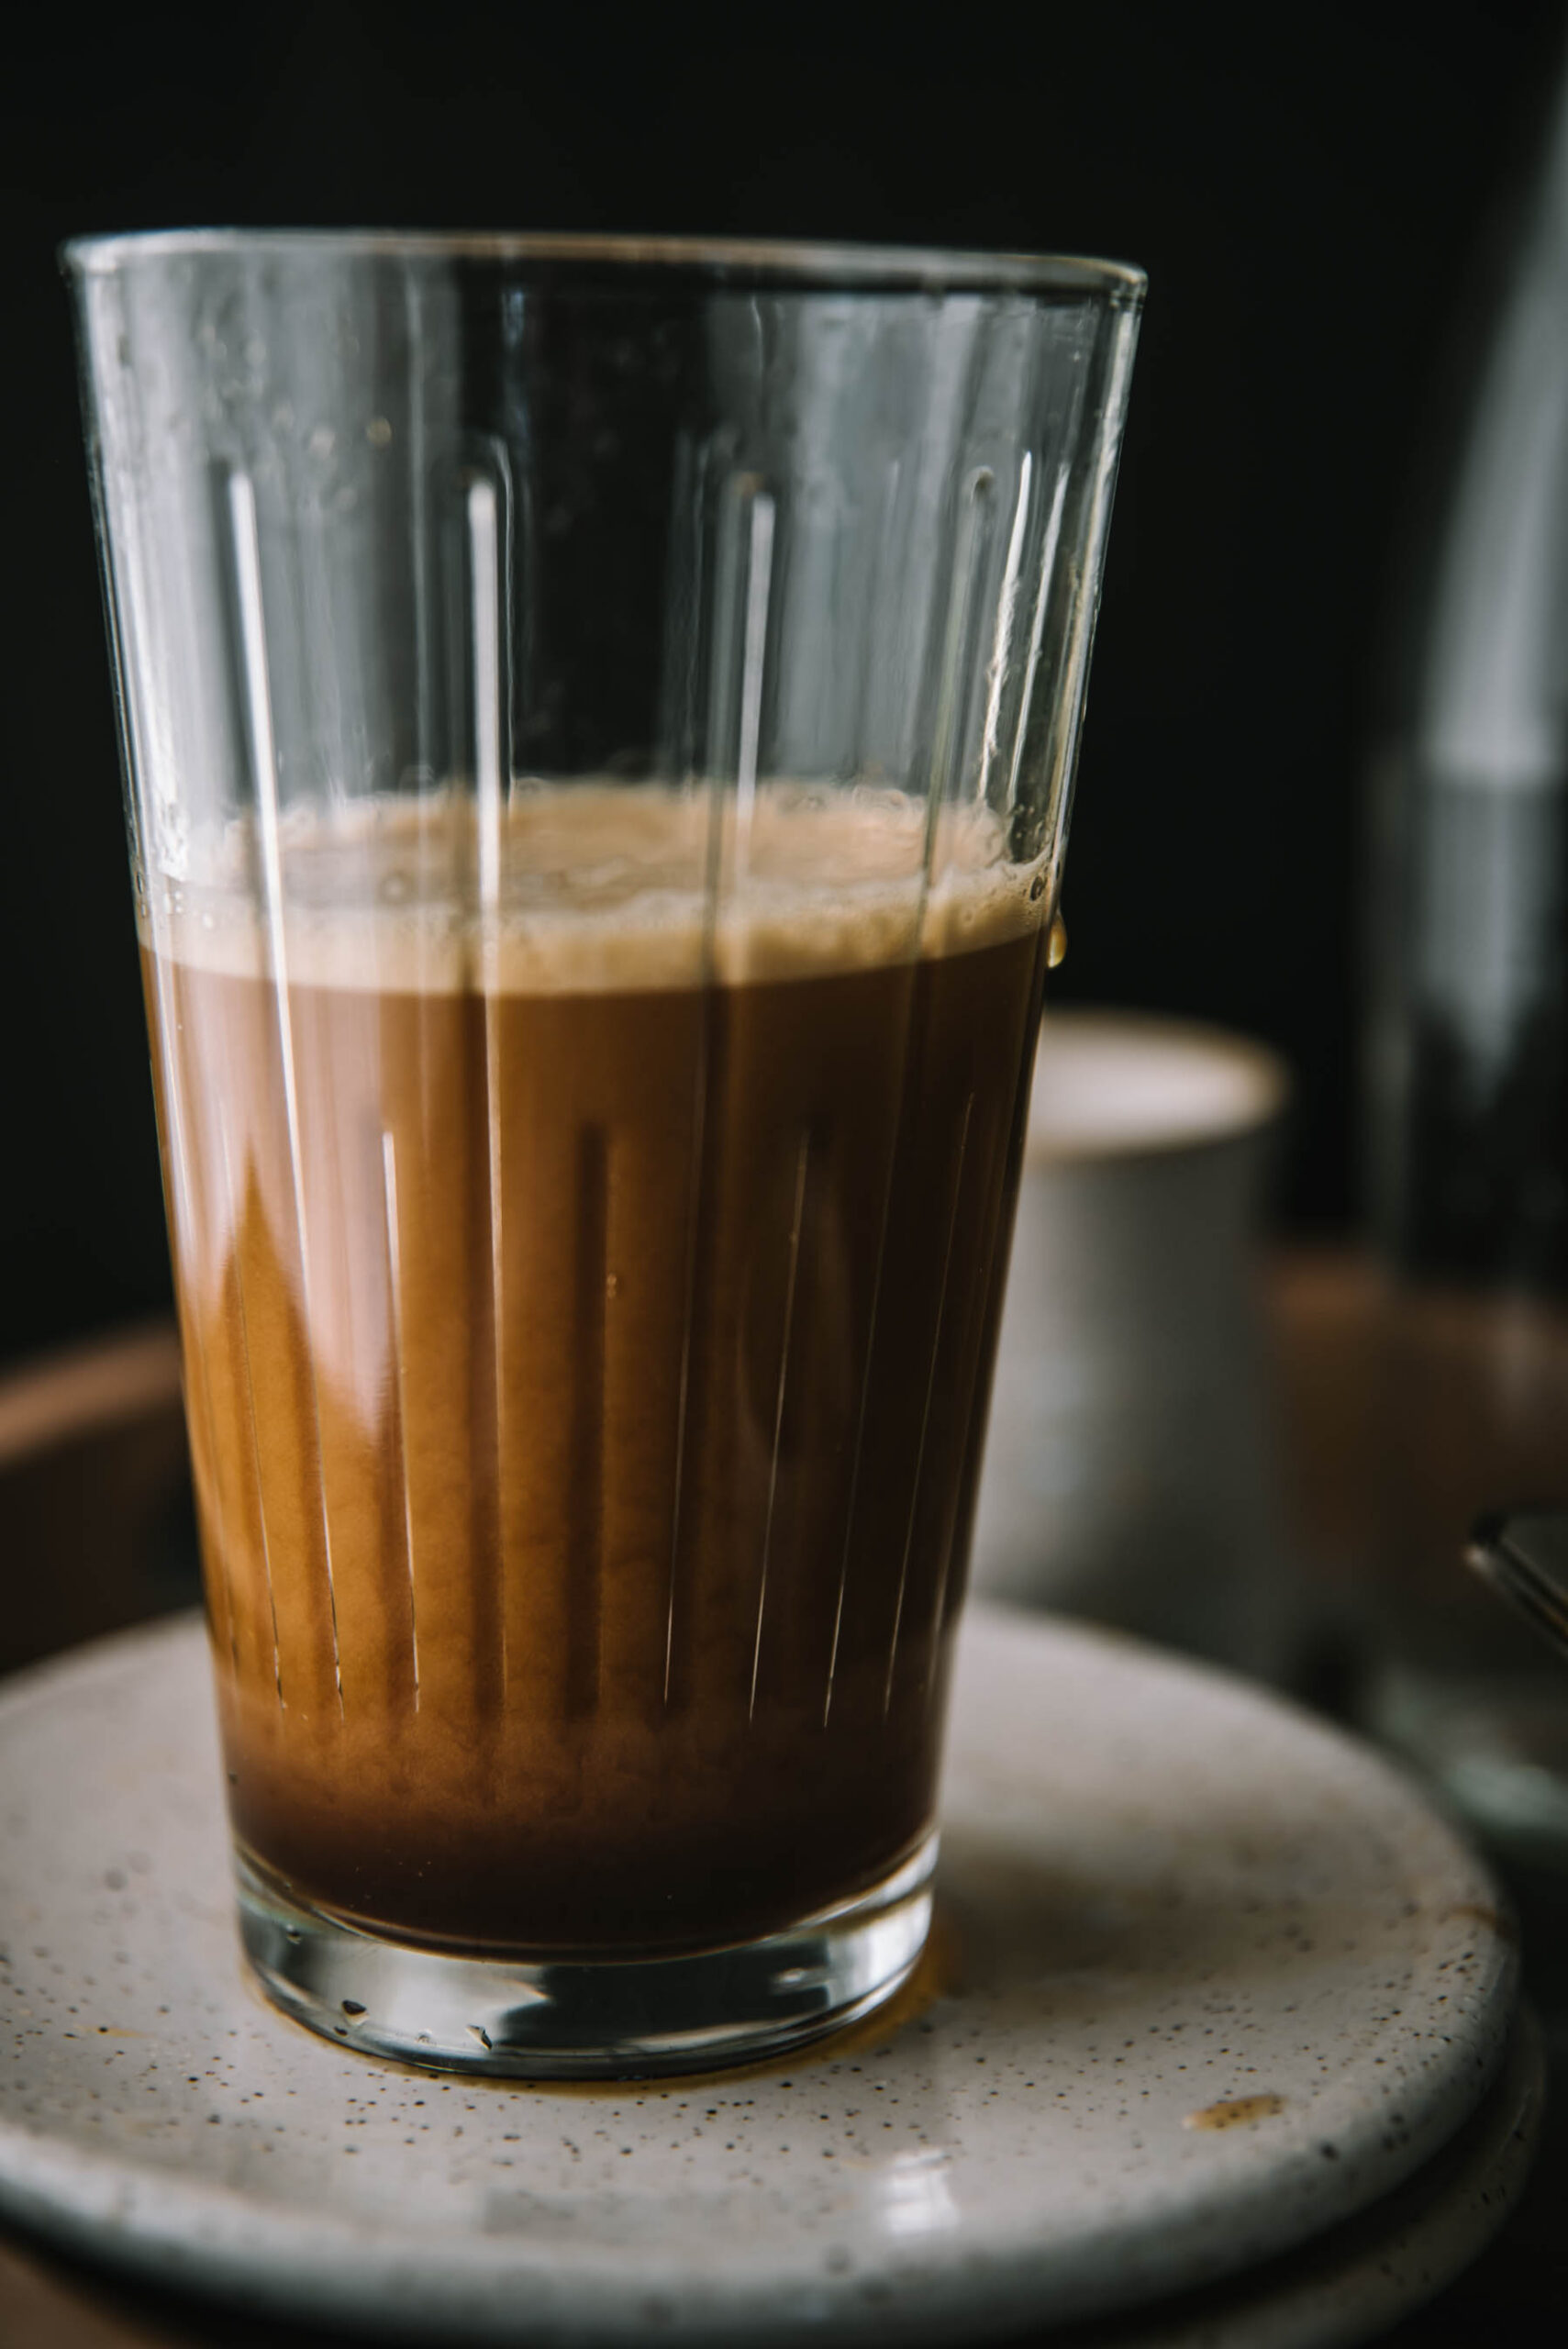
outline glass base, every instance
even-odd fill
[[[236,1855],[241,1937],[248,1961],[268,1998],[291,2017],[341,2046],[429,2069],[532,2078],[628,2077],[694,2071],[778,2054],[873,2010],[908,1978],[927,1941],[938,1838],[934,1832],[893,1874],[857,1898],[762,1939],[688,1954],[620,1960],[451,1955],[409,1944],[303,1905],[250,1857]]]

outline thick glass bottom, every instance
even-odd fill
[[[241,1935],[247,1959],[268,1998],[291,2017],[341,2046],[435,2070],[532,2078],[639,2076],[694,2071],[778,2054],[873,2010],[908,1978],[928,1937],[937,1839],[934,1832],[890,1876],[856,1898],[761,1939],[697,1953],[621,1960],[452,1954],[413,1946],[299,1902],[250,1856],[236,1855]]]

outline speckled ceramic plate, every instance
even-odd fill
[[[0,2209],[71,2245],[267,2310],[365,2326],[385,2339],[441,2324],[495,2340],[967,2338],[1125,2310],[1246,2269],[1325,2232],[1414,2176],[1473,2115],[1498,2070],[1515,1998],[1515,1965],[1487,1876],[1415,1791],[1368,1753],[1247,1686],[1095,1634],[976,1609],[964,1630],[945,1798],[940,1924],[922,1973],[884,2018],[781,2064],[687,2082],[573,2089],[444,2081],[336,2054],[266,2009],[237,1961],[202,1633],[189,1623],[126,1637],[16,1683],[0,1703],[0,2017],[13,2016],[14,2051],[0,2050]]]
[[[1496,2232],[1522,2191],[1537,2147],[1545,2097],[1546,2059],[1539,2031],[1528,2016],[1518,2025],[1501,2070],[1477,2111],[1433,2161],[1374,2205],[1259,2266],[1132,2314],[1050,2332],[1056,2349],[1344,2349],[1375,2340],[1462,2272]]]

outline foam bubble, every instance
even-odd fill
[[[283,960],[292,983],[378,991],[540,993],[607,992],[806,976],[975,949],[1037,929],[1048,908],[1038,865],[1006,863],[998,820],[987,810],[944,810],[929,846],[924,806],[896,792],[763,785],[743,823],[734,795],[643,784],[516,785],[487,841],[472,796],[456,788],[330,806],[294,803],[278,827]],[[163,957],[239,976],[271,977],[273,931],[259,832],[247,817],[190,856],[179,883],[150,881],[141,915],[142,941]]]

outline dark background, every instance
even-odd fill
[[[722,17],[578,12],[572,33],[544,11],[433,6],[416,14],[328,0],[311,10],[126,12],[116,27],[65,7],[28,11],[0,99],[0,466],[6,763],[0,925],[0,1361],[161,1306],[168,1277],[119,812],[118,774],[81,450],[67,302],[52,255],[69,232],[191,223],[486,226],[767,233],[1086,250],[1144,263],[1152,283],[1112,543],[1065,900],[1073,947],[1059,996],[1198,1013],[1278,1042],[1299,1085],[1280,1208],[1295,1229],[1345,1229],[1355,1218],[1358,905],[1362,780],[1414,462],[1487,235],[1529,155],[1558,68],[1563,11],[1539,4],[1226,11],[1159,0],[839,16],[735,9]]]

